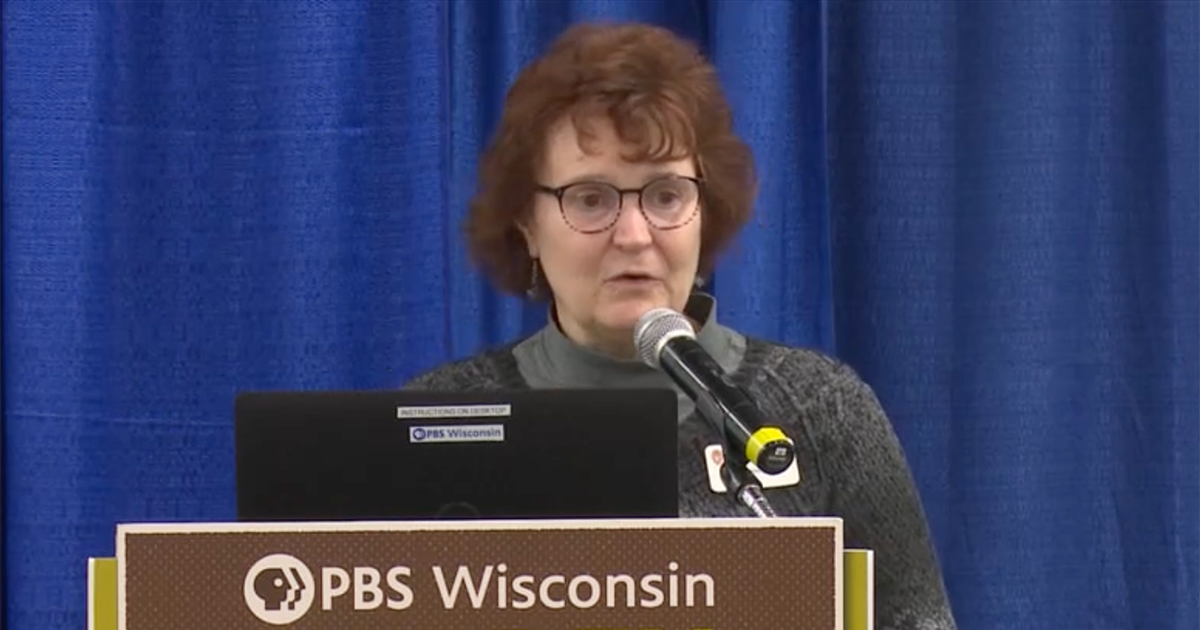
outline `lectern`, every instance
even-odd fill
[[[115,557],[88,559],[89,630],[264,630],[290,627],[299,630],[514,630],[649,629],[672,630],[782,628],[801,630],[866,630],[873,627],[872,550],[844,549],[841,518],[781,518],[368,521],[281,523],[143,523],[118,525]]]
[[[866,630],[872,627],[872,551],[844,549],[841,518],[677,518],[677,421],[673,390],[621,391],[602,390],[447,393],[391,392],[247,394],[237,401],[239,521],[216,523],[133,523],[117,525],[114,558],[91,558],[88,564],[89,630],[617,630],[699,630],[781,628],[800,630]],[[470,503],[474,518],[439,518],[446,503]],[[730,489],[756,487],[736,480],[738,466],[723,466]],[[747,505],[760,507],[761,494],[739,495]]]

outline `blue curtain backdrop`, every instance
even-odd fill
[[[420,370],[532,330],[544,321],[544,312],[495,295],[469,266],[458,236],[479,150],[496,119],[507,82],[566,24],[588,18],[638,19],[664,24],[700,42],[719,66],[745,134],[760,161],[763,185],[757,216],[714,279],[724,320],[747,332],[831,351],[861,371],[890,411],[920,485],[957,616],[963,629],[1196,629],[1200,555],[1200,360],[1198,3],[1186,1],[602,1],[59,2],[39,0],[3,3],[3,521],[6,627],[16,630],[85,627],[85,557],[114,553],[113,526],[121,521],[233,519],[231,405],[239,388],[391,388]]]

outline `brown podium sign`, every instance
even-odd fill
[[[835,518],[703,519],[164,524],[121,525],[117,532],[117,587],[118,627],[124,630],[265,630],[282,627],[304,630],[551,630],[647,629],[674,630],[772,628],[835,630],[842,628],[843,521]]]

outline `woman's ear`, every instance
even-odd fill
[[[535,260],[539,258],[539,253],[535,236],[532,228],[529,224],[532,222],[532,218],[517,221],[516,226],[521,233],[526,243],[528,253],[531,259]]]

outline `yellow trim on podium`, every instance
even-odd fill
[[[118,630],[117,594],[117,558],[88,558],[88,592],[87,625],[88,630]]]
[[[874,554],[872,550],[856,549],[847,549],[843,551],[844,607],[844,630],[874,630]]]

